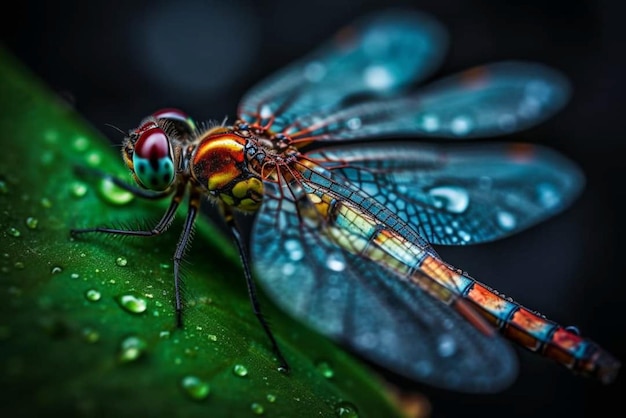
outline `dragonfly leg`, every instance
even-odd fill
[[[115,184],[117,186],[129,192],[138,197],[153,200],[160,199],[171,195],[171,190],[159,191],[147,190],[130,184],[122,180],[103,171],[94,168],[77,165],[74,167],[74,171],[80,176],[93,176],[108,180]]]
[[[150,230],[127,230],[112,228],[100,227],[77,229],[71,229],[70,233],[72,237],[86,233],[104,233],[116,235],[135,236],[152,236],[159,235],[165,231],[171,224],[177,209],[184,194],[185,190],[184,183],[178,187],[167,210],[155,227]]]
[[[270,341],[273,349],[280,363],[279,370],[286,373],[290,372],[290,367],[284,357],[272,332],[265,318],[262,314],[256,291],[256,286],[251,273],[248,257],[247,248],[236,223],[232,211],[227,207],[221,204],[221,208],[225,220],[232,233],[237,245],[242,263],[250,300],[254,313]]]
[[[180,265],[185,253],[186,249],[189,244],[194,223],[200,207],[200,194],[194,191],[189,198],[189,207],[183,230],[176,248],[173,260],[175,293],[175,303],[177,327],[182,328],[183,322],[183,304],[181,288],[180,271]]]

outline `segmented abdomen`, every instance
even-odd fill
[[[579,373],[596,377],[605,382],[612,381],[619,368],[619,362],[593,342],[580,336],[574,329],[568,329],[522,306],[443,262],[417,234],[388,210],[373,200],[362,197],[348,186],[333,182],[325,175],[306,170],[303,174],[313,183],[308,183],[308,200],[315,205],[317,214],[323,216],[325,223],[324,232],[337,245],[349,252],[377,262],[398,275],[400,280],[409,280],[434,297],[449,305],[484,332],[491,332],[488,326],[473,314],[477,312],[509,339],[530,350],[550,358]],[[320,185],[324,188],[318,188],[313,185]]]

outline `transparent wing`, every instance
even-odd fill
[[[350,139],[365,139],[395,135],[430,136],[450,138],[464,138],[486,137],[510,133],[531,127],[551,116],[564,106],[570,95],[569,81],[558,72],[540,64],[512,61],[491,64],[474,68],[430,84],[407,96],[401,98],[366,101],[349,106],[337,105],[302,114],[297,118],[292,117],[293,123],[282,132],[295,140],[305,142],[315,140],[334,141]]]
[[[460,245],[487,242],[519,232],[562,211],[578,196],[584,185],[584,176],[575,164],[563,156],[543,147],[527,144],[454,144],[380,143],[346,147],[333,147],[309,153],[307,157],[332,170],[335,179],[345,179],[385,206],[420,233],[429,243],[443,245]]]
[[[402,375],[437,386],[467,392],[491,392],[500,390],[510,384],[517,372],[517,361],[510,347],[495,334],[491,337],[481,333],[449,306],[434,298],[375,262],[346,250],[328,238],[328,222],[310,218],[311,203],[302,192],[302,187],[283,187],[267,182],[263,204],[254,223],[251,250],[255,271],[265,290],[283,309],[322,333],[348,346],[372,361]],[[400,219],[386,219],[399,229],[410,230]],[[303,188],[325,188],[327,184],[311,184],[309,180],[303,180]]]
[[[351,96],[361,94],[384,95],[398,91],[430,74],[441,62],[447,46],[447,36],[441,25],[428,15],[412,11],[392,11],[365,17],[339,32],[331,41],[301,60],[294,63],[262,82],[245,95],[240,104],[238,114],[241,119],[254,124],[265,126],[275,132],[286,130],[299,116],[310,114],[314,111],[325,111],[338,108],[340,103]]]

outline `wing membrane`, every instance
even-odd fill
[[[294,63],[253,88],[241,101],[238,113],[240,118],[248,122],[264,126],[276,132],[284,131],[302,115],[307,115],[315,111],[325,111],[337,108],[342,101],[353,95],[370,93],[383,95],[398,91],[410,84],[424,78],[439,65],[446,49],[447,37],[441,25],[428,15],[412,11],[395,11],[363,18],[337,34],[333,40],[303,59]]]
[[[346,250],[329,239],[322,220],[312,222],[306,213],[311,203],[305,198],[298,197],[299,190],[287,190],[274,183],[266,183],[266,197],[254,225],[252,247],[253,265],[267,293],[285,310],[326,335],[349,346],[367,358],[400,374],[441,387],[470,392],[488,392],[500,390],[511,382],[516,373],[517,364],[511,348],[499,337],[483,335],[450,307],[376,263]],[[320,186],[303,179],[303,187],[313,189]],[[403,228],[400,220],[397,228]]]
[[[332,141],[351,139],[367,139],[385,136],[431,136],[460,139],[501,135],[532,127],[551,116],[563,107],[569,98],[569,83],[559,72],[539,64],[522,62],[501,62],[474,68],[430,84],[409,95],[399,98],[367,101],[347,107],[338,106],[317,110],[308,114],[302,114],[284,133],[296,140],[303,141],[319,140]]]
[[[453,144],[381,143],[377,144],[363,144],[358,147],[334,147],[313,152],[306,155],[331,170],[337,179],[342,178],[359,188],[396,214],[421,234],[429,243],[443,245],[458,245],[473,244],[495,240],[516,233],[548,218],[563,210],[578,196],[584,185],[583,174],[573,162],[549,149],[529,144]]]

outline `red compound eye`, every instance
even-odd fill
[[[136,135],[141,136],[149,130],[157,128],[158,130],[158,125],[153,121],[148,121],[139,126],[134,132]]]
[[[195,122],[184,112],[175,108],[163,108],[153,113],[152,117],[158,120],[166,120],[172,123],[178,133],[182,138],[186,138],[194,134],[196,130]]]
[[[157,119],[167,119],[185,122],[190,119],[188,115],[182,111],[178,109],[174,108],[164,108],[154,112],[152,116]]]
[[[161,158],[168,157],[170,152],[170,147],[168,138],[163,130],[152,123],[153,127],[149,127],[140,134],[140,136],[135,145],[135,154],[140,157],[149,161],[155,161]],[[149,124],[144,124],[138,130]]]

